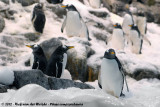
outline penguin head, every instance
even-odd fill
[[[62,45],[58,47],[55,52],[59,54],[63,54],[67,52],[67,50],[74,48],[74,46],[70,46]]]
[[[47,0],[48,3],[59,4],[57,3],[62,3],[64,1],[62,0]]]
[[[25,45],[28,47],[32,49],[33,51],[33,53],[38,53],[39,54],[43,53],[43,51],[40,45],[35,44],[33,45]]]
[[[105,58],[110,59],[114,59],[116,56],[115,50],[113,49],[109,49],[109,50],[105,52],[104,57]]]
[[[130,29],[133,30],[137,30],[139,33],[139,30],[137,26],[138,25],[133,24],[131,25],[127,25],[132,28]]]
[[[122,29],[121,25],[118,23],[117,23],[113,25],[116,29],[117,28]]]
[[[43,4],[41,3],[37,3],[39,4],[35,5],[34,10],[42,10],[43,8]]]
[[[60,7],[66,8],[67,11],[77,11],[77,10],[75,6],[71,4],[72,5],[64,5]]]

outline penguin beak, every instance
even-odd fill
[[[112,55],[116,54],[114,53],[116,52],[111,52]]]
[[[113,25],[115,27],[118,25]]]
[[[127,25],[130,27],[132,27],[132,25]]]
[[[32,48],[34,46],[30,45],[26,45],[26,47]]]
[[[68,6],[63,5],[60,7],[66,8]]]
[[[70,49],[74,48],[74,46],[68,46],[68,49]]]

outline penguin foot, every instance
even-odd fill
[[[120,97],[125,97],[125,94],[121,93]]]

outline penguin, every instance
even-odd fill
[[[137,26],[133,24],[128,26],[131,27],[130,34],[129,33],[130,37],[129,36],[131,43],[131,49],[132,53],[138,54],[142,54],[141,50],[142,51],[143,40],[139,30]]]
[[[143,11],[141,10],[139,10],[136,18],[136,23],[139,30],[141,34],[141,35],[146,42],[148,42],[149,45],[151,45],[151,43],[146,36],[147,28],[147,20]]]
[[[48,64],[46,70],[46,75],[56,77],[56,78],[60,78],[62,74],[63,73],[66,66],[67,60],[67,52],[66,54],[67,50],[74,48],[73,46],[64,46],[62,45],[58,47],[52,54],[48,62]]]
[[[46,19],[45,15],[43,11],[43,6],[40,2],[39,4],[35,5],[34,10],[33,8],[32,19],[31,20],[36,32],[41,34],[42,32],[43,34],[43,30],[45,25]]]
[[[120,24],[116,23],[114,26],[114,29],[112,34],[112,38],[110,42],[113,49],[120,50],[124,50],[125,44],[125,42],[124,33]]]
[[[96,8],[100,8],[101,2],[100,0],[89,0],[89,3],[91,7]]]
[[[65,27],[67,28],[65,29],[68,37],[72,37],[75,36],[80,37],[84,37],[88,39],[86,40],[91,40],[89,36],[89,32],[87,27],[82,18],[80,15],[80,14],[74,5],[68,5],[64,6],[61,6],[67,10],[67,14],[65,18],[61,28],[61,30],[62,34]]]
[[[36,44],[34,45],[25,45],[28,47],[32,49],[33,50],[32,54],[33,52],[33,62],[32,69],[38,69],[42,71],[44,74],[46,72],[47,62],[47,60],[42,48],[40,47],[42,46]]]
[[[48,3],[57,4],[62,3],[64,1],[62,0],[47,0]]]
[[[126,11],[128,12],[124,15],[123,23],[122,24],[122,28],[127,38],[129,36],[130,30],[132,28],[128,28],[128,24],[129,25],[135,24],[134,23],[133,17],[130,11]]]
[[[101,88],[106,92],[118,98],[122,96],[126,96],[121,92],[123,91],[124,81],[125,81],[128,92],[129,91],[125,75],[124,74],[122,66],[119,60],[116,56],[116,54],[114,50],[115,49],[109,49],[109,50],[105,52],[101,65],[101,69],[98,78],[99,76],[98,81],[98,83],[100,87]]]

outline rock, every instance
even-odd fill
[[[95,31],[93,35],[96,39],[100,40],[105,41],[107,40],[107,36],[102,33],[96,32]]]
[[[14,81],[13,85],[18,89],[24,86],[24,85],[31,84],[37,84],[47,89],[50,89],[50,87],[48,83],[48,79],[47,76],[44,75],[42,71],[38,70],[29,70],[27,71],[14,71],[15,80]]]
[[[103,11],[89,11],[90,13],[98,17],[102,18],[106,18],[108,15],[108,13]]]
[[[152,78],[150,79],[156,78],[160,79],[159,76],[160,78],[160,73],[156,72],[158,71],[154,71],[147,69],[136,69],[133,74],[128,74],[128,75],[137,80],[146,79],[144,78],[148,79]]]
[[[9,0],[0,0],[1,1],[7,4],[9,4]]]
[[[95,89],[91,86],[83,83],[77,82],[75,82],[71,80],[63,79],[56,78],[52,77],[49,77],[43,74],[42,71],[38,70],[28,70],[26,71],[14,71],[15,78],[13,86],[14,86],[18,89],[24,86],[24,85],[31,84],[37,84],[49,90],[53,90],[64,89],[71,87],[74,87],[84,89]]]
[[[93,87],[84,83],[76,82],[75,82],[71,80],[66,79],[52,78],[54,77],[50,78],[49,76],[48,81],[52,90],[66,89],[70,87],[74,87],[82,89],[95,89]]]
[[[61,7],[62,6],[56,5],[49,5],[45,7],[51,9],[51,11],[55,13],[59,18],[63,18],[64,15],[66,15],[66,9]]]
[[[35,41],[39,40],[40,36],[35,34],[36,33],[25,33],[27,34],[22,34],[30,41]]]
[[[5,22],[3,18],[0,16],[0,32],[2,32],[5,26]]]
[[[62,43],[59,39],[55,38],[51,38],[53,39],[47,40],[45,41],[40,44],[40,45],[42,48],[47,58],[48,60],[52,54],[57,48],[58,47],[61,45],[62,45]]]
[[[35,3],[38,3],[40,1],[38,0],[15,0],[18,2],[22,4],[22,6],[27,6],[31,5]]]
[[[1,43],[3,43],[7,46],[12,47],[20,47],[24,45],[24,43],[25,39],[19,36],[1,36],[0,39]]]
[[[114,0],[102,0],[104,5],[104,7],[108,8],[111,12],[116,13],[118,13],[122,12],[126,10],[125,5],[126,4],[122,1]]]
[[[93,67],[88,66],[88,72],[87,81],[88,81],[92,82],[98,79],[99,69],[100,71],[100,66],[92,68]]]
[[[70,41],[73,45],[74,47],[74,41],[76,44],[75,49],[70,50],[67,52],[68,58],[66,68],[70,73],[72,77],[73,80],[81,80],[83,82],[87,81],[87,71],[88,73],[87,69],[88,71],[87,66],[87,58],[94,54],[95,52],[94,50],[90,48],[90,43],[87,41],[85,41],[77,39],[78,40]]]
[[[0,93],[4,93],[8,91],[6,90],[10,88],[9,87],[4,85],[0,84]]]

